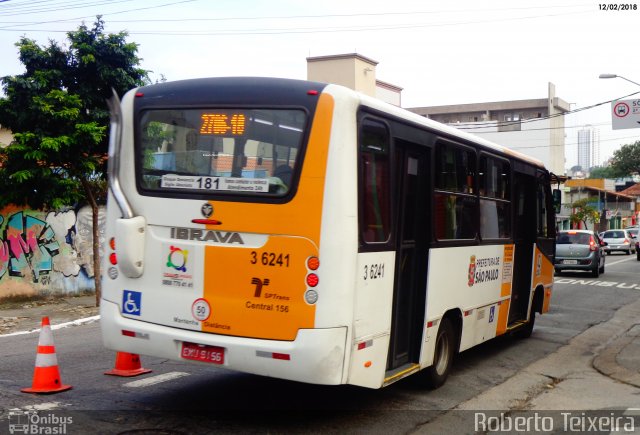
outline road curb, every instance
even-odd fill
[[[628,370],[619,364],[615,358],[636,337],[628,333],[637,324],[637,320],[640,316],[640,300],[637,301],[618,309],[608,321],[592,326],[574,337],[565,345],[548,355],[534,362],[503,382],[464,402],[452,409],[458,411],[475,411],[479,410],[508,412],[538,409],[565,409],[572,406],[576,409],[592,409],[593,405],[585,395],[573,394],[571,404],[567,402],[563,389],[564,384],[587,383],[598,387],[602,383],[596,378],[620,380],[595,368],[594,361],[601,356],[600,363],[612,354],[614,359],[608,358],[608,372],[616,374]],[[425,433],[436,427],[445,427],[463,418],[457,414],[445,413],[420,428],[416,433]],[[625,395],[638,394],[629,386],[638,388],[640,385],[625,382]],[[550,401],[550,395],[557,395],[557,400]],[[636,377],[630,377],[634,382]],[[569,388],[570,395],[573,390]]]
[[[636,371],[631,370],[624,366],[618,363],[617,357],[625,348],[634,342],[638,337],[630,333],[633,328],[638,326],[638,323],[628,328],[624,335],[610,344],[595,357],[592,364],[595,369],[602,374],[627,384],[640,388],[640,373]]]

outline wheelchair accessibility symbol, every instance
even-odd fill
[[[140,316],[141,312],[141,296],[143,295],[139,292],[128,290],[124,290],[123,294],[122,307],[124,314],[135,315]]]

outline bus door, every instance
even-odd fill
[[[515,204],[514,237],[515,247],[512,295],[509,313],[509,324],[519,320],[523,320],[527,318],[533,266],[533,251],[536,240],[536,201],[531,200],[536,197],[536,189],[537,183],[535,169],[521,166],[516,163],[514,167],[514,194]]]
[[[426,294],[428,249],[431,231],[429,183],[430,150],[405,141],[396,140],[395,156],[396,166],[397,205],[396,224],[396,260],[390,348],[386,370],[393,370],[406,364],[418,362],[424,322]]]

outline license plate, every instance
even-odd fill
[[[216,364],[224,364],[224,348],[215,346],[202,345],[188,342],[182,342],[181,357],[185,359],[206,362]]]
[[[578,263],[578,261],[576,260],[564,260],[564,262],[562,263],[566,264],[577,265]]]

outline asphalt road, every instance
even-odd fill
[[[38,334],[34,333],[0,338],[0,433],[8,433],[8,409],[31,410],[73,418],[64,428],[67,433],[275,433],[408,433],[428,429],[430,421],[514,375],[521,369],[554,351],[591,326],[609,320],[617,309],[640,298],[640,264],[634,256],[612,255],[607,257],[606,272],[597,279],[578,273],[567,273],[557,277],[550,312],[538,318],[532,337],[528,339],[500,338],[458,355],[452,374],[445,385],[436,391],[427,391],[413,384],[410,377],[379,391],[348,386],[331,387],[310,385],[230,372],[214,367],[187,364],[142,356],[143,367],[152,369],[153,373],[134,378],[107,377],[102,373],[113,368],[115,355],[102,347],[98,322],[53,331],[62,381],[73,386],[73,390],[53,395],[31,395],[20,392],[20,388],[31,386]]]

